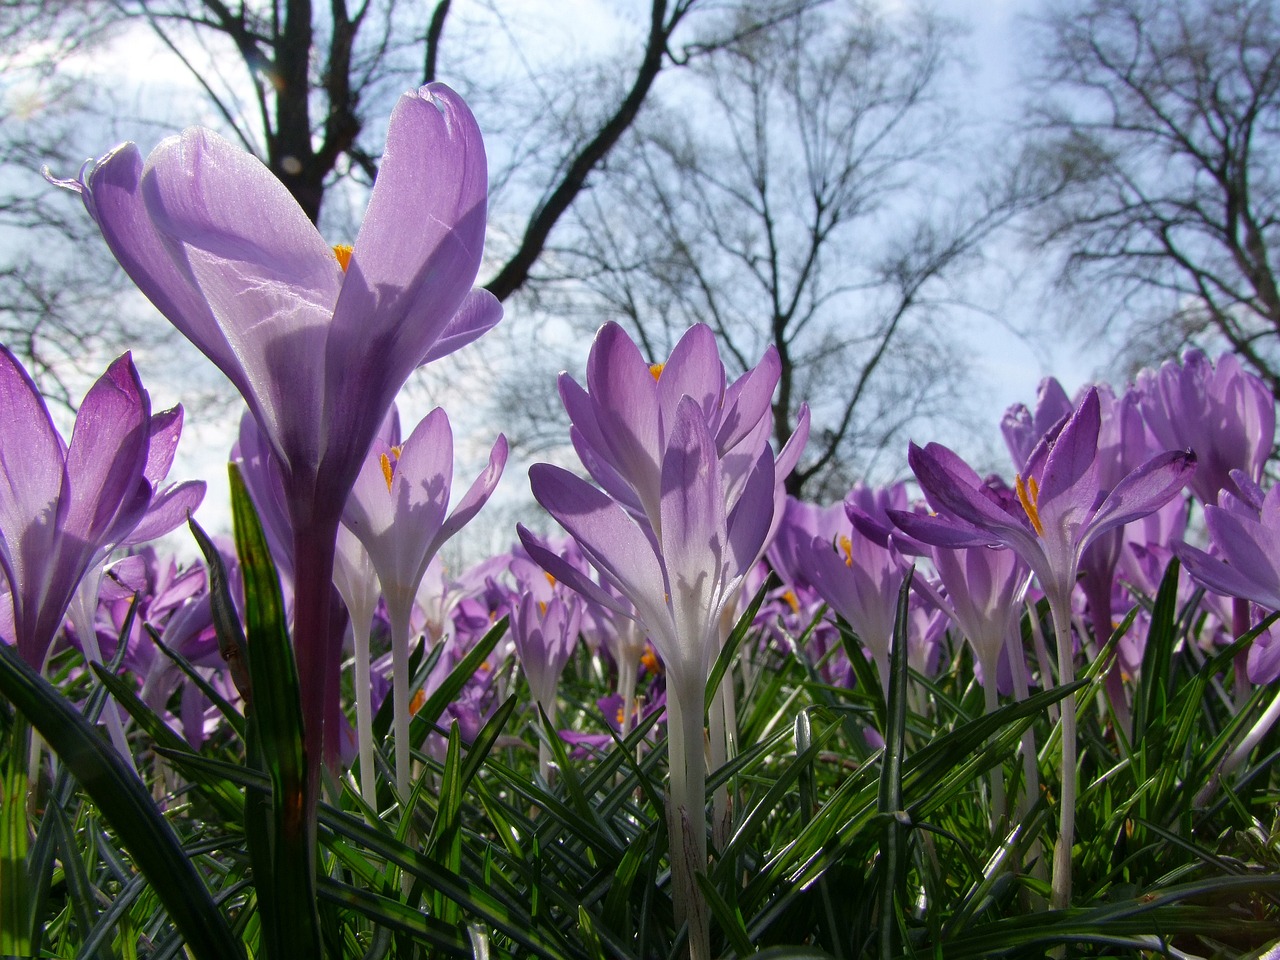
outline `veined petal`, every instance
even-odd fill
[[[257,404],[269,438],[291,471],[313,472],[320,464],[322,425],[315,411],[323,409],[324,391],[322,356],[343,273],[330,249],[282,183],[257,159],[209,130],[194,127],[162,142],[149,157],[141,182],[147,208],[173,258],[205,298]]]
[[[619,325],[608,322],[599,329],[590,352],[587,368],[588,389],[606,454],[619,474],[633,485],[649,519],[656,524],[659,510],[661,441],[657,386],[647,364],[636,346]]]
[[[184,412],[180,404],[172,408],[153,415],[149,425],[148,457],[144,474],[154,487],[158,487],[167,476],[172,465],[183,426]]]
[[[421,363],[427,364],[448,355],[478,339],[498,324],[503,316],[503,306],[490,292],[481,288],[473,288],[437,340],[431,345]]]
[[[70,485],[69,497],[65,492],[60,505],[61,525],[65,531],[92,543],[95,551],[116,524],[137,507],[135,495],[140,483],[147,483],[143,474],[147,464],[150,417],[149,400],[128,353],[116,360],[93,385],[85,397],[78,413],[67,455],[67,473]]]
[[[1090,388],[1053,443],[1038,479],[1039,488],[1038,501],[1042,516],[1049,510],[1062,514],[1078,512],[1082,514],[1095,506],[1099,487],[1096,461],[1101,420],[1099,396],[1096,388]],[[1046,529],[1051,522],[1044,518]]]
[[[55,429],[44,401],[25,370],[4,346],[0,344],[0,428],[3,432],[3,441],[0,445],[0,547],[8,558],[7,564],[20,564],[19,551],[29,552],[33,559],[48,555],[56,529],[55,518],[58,501],[64,486],[65,468],[62,440]]]
[[[205,481],[185,481],[170,486],[157,494],[152,498],[143,517],[117,545],[122,547],[143,544],[162,536],[186,522],[188,518],[199,506],[206,492]]]
[[[1262,576],[1252,576],[1242,567],[1226,563],[1184,542],[1174,542],[1172,548],[1192,578],[1216,593],[1252,601],[1272,610],[1280,610],[1280,573],[1275,568],[1275,564],[1265,552],[1256,549],[1256,544],[1242,546],[1241,555],[1257,557],[1261,562]]]
[[[767,418],[771,420],[772,398],[780,376],[781,363],[775,348],[770,346],[765,352],[759,363],[736,381],[727,391],[727,408],[720,420],[716,438],[717,447],[722,454],[729,450]]]
[[[950,513],[974,525],[997,535],[994,539],[1003,541],[1007,537],[1036,538],[1029,521],[1006,512],[979,489],[980,480],[975,472],[948,448],[936,443],[921,448],[912,443],[909,448],[908,461],[929,503],[936,509]],[[904,526],[908,533],[916,534]]]
[[[324,363],[327,390],[323,419],[330,435],[325,464],[339,471],[363,455],[378,420],[408,376],[441,337],[470,292],[481,260],[486,222],[487,163],[479,128],[462,99],[445,85],[434,83],[401,97],[392,114],[380,169],[333,315]]]
[[[633,620],[636,614],[632,606],[618,599],[561,556],[542,540],[522,525],[517,523],[517,533],[525,550],[536,563],[559,582],[591,601],[619,615]]]
[[[508,458],[508,444],[504,434],[500,434],[491,450],[487,465],[477,477],[442,525],[428,552],[432,557],[443,544],[474,518],[491,496],[501,477]]]
[[[666,605],[667,586],[662,568],[651,544],[637,525],[617,503],[585,481],[563,469],[549,464],[540,463],[530,467],[530,482],[535,498],[577,541],[587,559],[634,604],[642,622],[654,632],[670,629],[670,614]]]
[[[661,370],[657,385],[657,395],[662,423],[670,429],[675,420],[677,407],[683,395],[693,398],[702,410],[707,423],[714,424],[720,418],[725,389],[725,371],[719,356],[714,334],[706,324],[695,324],[681,337]]]
[[[136,285],[168,320],[220,369],[253,406],[249,381],[207,302],[188,271],[180,268],[157,230],[144,201],[142,188],[143,160],[135,144],[126,143],[105,155],[92,167],[82,192],[84,203],[101,230],[109,248]]]
[[[741,577],[761,555],[780,518],[774,515],[782,487],[776,483],[775,464],[772,451],[767,447],[762,450],[755,467],[750,473],[739,498],[732,508],[727,518],[728,546],[726,561],[726,578]]]
[[[1189,451],[1169,451],[1152,458],[1121,480],[1105,499],[1089,523],[1089,528],[1082,538],[1081,550],[1103,533],[1156,511],[1176,496],[1188,483],[1196,468],[1196,455]]]

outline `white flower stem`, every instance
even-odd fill
[[[399,604],[389,606],[388,611],[391,624],[394,748],[394,761],[397,790],[401,804],[408,804],[411,782],[410,729],[411,715],[410,711],[411,699],[409,688],[409,658],[410,630],[408,610],[399,610]]]
[[[359,754],[361,792],[366,804],[377,813],[376,789],[376,773],[374,761],[370,645],[371,622],[359,623],[357,617],[351,620],[354,652],[354,686]]]
[[[1075,827],[1077,741],[1075,697],[1073,693],[1061,700],[1061,789],[1059,801],[1060,812],[1059,833],[1054,850],[1050,908],[1055,910],[1066,909],[1070,905],[1072,886],[1072,851]],[[1070,595],[1068,591],[1064,597],[1050,594],[1049,600],[1057,643],[1059,686],[1074,682],[1074,670],[1071,625]]]
[[[668,822],[673,900],[677,924],[688,922],[688,960],[710,960],[709,931],[709,912],[705,898],[695,880],[695,871],[707,869],[707,849],[705,814],[706,766],[701,705],[702,691],[698,683],[679,685],[673,677],[668,690],[668,740],[670,771],[668,806]]]

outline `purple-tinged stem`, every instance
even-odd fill
[[[339,729],[341,634],[334,634],[332,613],[334,589],[333,584],[335,545],[339,521],[337,516],[308,524],[294,522],[295,589],[294,606],[294,647],[298,671],[304,728],[305,761],[307,765],[307,811],[312,812],[317,799],[320,773],[323,763],[336,761],[339,753]]]

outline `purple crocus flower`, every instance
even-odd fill
[[[582,615],[582,603],[579,597],[564,594],[550,585],[548,590],[529,590],[521,596],[511,623],[511,635],[517,655],[535,701],[553,726],[557,721],[557,692],[561,675],[572,657],[580,638]],[[551,757],[549,745],[540,739],[539,748],[539,770],[545,781],[551,776]]]
[[[937,517],[896,511],[892,517],[908,534],[921,541],[944,547],[1000,546],[1013,548],[1034,572],[1050,604],[1057,642],[1060,683],[1070,683],[1075,675],[1071,639],[1071,598],[1083,551],[1102,534],[1156,510],[1177,495],[1195,470],[1196,456],[1189,451],[1169,451],[1156,456],[1123,477],[1110,489],[1103,488],[1099,452],[1101,417],[1098,390],[1090,388],[1058,432],[1039,442],[1027,460],[1026,473],[1017,477],[1015,501],[1000,497],[952,451],[938,444],[910,447],[909,462]],[[1076,744],[1074,699],[1069,697],[1062,704],[1062,787],[1059,837],[1055,851],[1051,903],[1056,910],[1069,906],[1071,885],[1071,848],[1074,836]]]
[[[909,462],[936,516],[896,511],[892,516],[905,532],[922,542],[951,547],[1000,545],[1012,548],[1028,563],[1047,596],[1068,606],[1083,551],[1103,533],[1153,512],[1175,497],[1195,471],[1196,455],[1189,451],[1169,451],[1157,455],[1118,479],[1112,488],[1103,487],[1098,451],[1101,418],[1098,391],[1090,388],[1056,437],[1041,442],[1029,460],[1026,474],[1017,477],[1017,500],[1000,499],[959,456],[938,443],[910,447]]]
[[[410,722],[409,659],[412,613],[416,594],[429,564],[443,544],[475,516],[491,496],[505,466],[508,450],[505,437],[499,434],[486,467],[449,514],[448,510],[453,474],[453,434],[445,411],[438,407],[425,417],[401,446],[375,440],[346,505],[342,521],[362,543],[377,574],[392,628],[393,684],[397,781],[402,797],[408,797],[410,766],[409,726]]]
[[[173,411],[151,417],[149,399],[128,353],[116,360],[89,390],[80,407],[69,446],[63,442],[33,381],[7,348],[0,347],[0,426],[6,431],[0,449],[0,568],[9,584],[13,634],[6,637],[30,665],[39,670],[83,578],[98,569],[113,548],[129,542],[141,523],[150,535],[197,506],[204,492],[204,483],[181,485],[157,499],[155,487],[168,470],[181,414]],[[150,447],[152,435],[159,437],[154,454]],[[154,508],[154,521],[145,519]]]
[[[1205,519],[1217,556],[1213,555],[1183,542],[1174,543],[1173,549],[1193,579],[1207,588],[1220,594],[1254,602],[1270,610],[1280,610],[1280,486],[1273,486],[1259,502],[1235,497],[1226,492],[1220,498],[1220,505],[1212,504],[1205,507]]]
[[[390,118],[387,144],[367,212],[353,249],[331,249],[281,183],[257,159],[208,130],[193,128],[161,142],[145,161],[132,143],[117,147],[65,185],[77,190],[120,264],[156,307],[219,367],[243,396],[280,466],[292,531],[297,592],[294,637],[302,688],[308,755],[336,759],[338,740],[340,642],[329,617],[334,544],[342,510],[366,453],[392,400],[414,368],[476,337],[498,320],[502,309],[490,294],[471,290],[481,260],[486,218],[487,168],[480,131],[462,99],[445,85],[431,84],[400,98]],[[310,793],[318,787],[318,765],[311,763]]]
[[[1238,468],[1254,483],[1260,479],[1263,466],[1270,455],[1275,437],[1275,399],[1260,379],[1244,370],[1235,354],[1223,354],[1215,364],[1199,349],[1185,351],[1180,362],[1168,361],[1156,371],[1145,369],[1138,374],[1137,388],[1146,425],[1161,446],[1190,448],[1196,452],[1200,465],[1190,483],[1192,491],[1203,504],[1215,504],[1220,490],[1239,492],[1229,473]]]
[[[782,495],[777,487],[793,466],[807,436],[807,417],[776,460],[769,446],[772,395],[780,371],[776,352],[769,350],[758,366],[728,386],[711,330],[699,324],[683,336],[665,365],[649,365],[619,325],[607,323],[598,333],[588,361],[586,390],[565,375],[560,378],[561,395],[573,425],[570,433],[582,461],[604,492],[559,467],[537,463],[529,473],[535,497],[579,543],[584,556],[634,607],[634,614],[522,526],[519,533],[529,555],[559,580],[595,602],[641,622],[667,667],[671,785],[668,817],[672,842],[672,869],[682,920],[688,918],[692,956],[709,955],[709,915],[692,873],[706,865],[706,833],[702,824],[706,769],[703,745],[703,689],[720,642],[720,617],[766,545]]]

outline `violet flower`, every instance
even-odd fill
[[[334,543],[343,507],[380,422],[413,368],[477,336],[496,322],[502,310],[492,295],[471,289],[480,263],[485,227],[487,168],[480,131],[461,97],[439,83],[400,97],[390,119],[387,143],[367,212],[353,249],[334,252],[282,184],[255,158],[208,130],[193,128],[161,142],[145,161],[132,143],[118,147],[63,185],[76,189],[122,267],[159,310],[218,366],[241,392],[281,468],[292,529],[297,588],[294,639],[302,690],[308,755],[336,758],[338,739],[340,636],[335,636],[329,616]],[[315,793],[319,768],[312,762],[310,792]]]
[[[530,590],[521,596],[511,623],[511,635],[517,655],[535,701],[554,728],[557,716],[557,693],[560,677],[578,645],[582,618],[582,602],[577,596],[564,596],[552,587],[545,592]],[[549,745],[541,738],[539,744],[539,769],[543,779],[549,781],[551,774],[551,757]]]
[[[416,594],[430,562],[442,546],[481,510],[495,488],[507,460],[507,442],[501,434],[492,448],[488,464],[449,514],[448,509],[453,477],[453,436],[446,413],[438,407],[420,422],[403,445],[390,445],[375,440],[346,505],[342,521],[365,547],[380,584],[392,629],[394,729],[397,785],[403,799],[408,799],[410,782],[410,724],[409,655],[412,613]]]
[[[182,519],[203,497],[204,483],[182,484],[156,499],[155,486],[167,472],[180,411],[151,416],[149,399],[128,353],[116,360],[89,390],[80,407],[69,445],[64,444],[32,379],[7,349],[0,345],[0,410],[4,411],[6,434],[0,448],[0,565],[11,591],[13,641],[27,663],[39,670],[81,582],[90,571],[95,572],[113,548],[126,543],[154,507],[155,519],[144,533],[159,530],[175,515]],[[162,437],[153,456],[149,445],[153,433]]]
[[[1070,600],[1083,551],[1103,533],[1156,510],[1177,495],[1195,470],[1196,458],[1190,451],[1170,451],[1156,456],[1123,477],[1110,489],[1103,488],[1098,454],[1101,417],[1098,391],[1090,388],[1056,436],[1041,441],[1027,460],[1026,473],[1017,478],[1017,507],[993,495],[976,473],[953,452],[938,444],[910,447],[909,462],[937,517],[896,511],[892,519],[919,541],[947,547],[1002,546],[1014,548],[1035,574],[1052,610],[1058,649],[1059,683],[1066,684],[1074,679]],[[1058,910],[1069,906],[1071,885],[1071,848],[1074,837],[1076,742],[1074,698],[1069,697],[1062,703],[1062,786],[1059,835],[1054,858],[1051,905]]]
[[[1192,491],[1203,504],[1216,504],[1219,491],[1239,492],[1229,473],[1238,468],[1254,483],[1261,478],[1263,466],[1270,455],[1275,437],[1275,399],[1260,379],[1244,370],[1235,354],[1224,354],[1214,364],[1201,350],[1187,350],[1179,362],[1167,361],[1156,371],[1145,369],[1138,374],[1137,388],[1146,425],[1160,445],[1168,448],[1181,447],[1195,450],[1200,465],[1190,483]]]
[[[634,605],[634,614],[523,527],[518,530],[529,555],[559,580],[595,602],[640,621],[666,664],[669,719],[670,793],[668,809],[673,875],[680,921],[689,920],[691,954],[697,960],[709,956],[709,913],[693,877],[707,862],[705,820],[704,687],[719,646],[721,615],[766,545],[781,496],[778,486],[793,466],[807,436],[807,410],[794,437],[776,459],[768,444],[771,427],[771,400],[780,370],[776,352],[769,350],[758,366],[728,386],[711,330],[699,324],[682,337],[665,365],[650,365],[620,327],[607,323],[597,334],[587,366],[588,390],[562,375],[560,392],[573,424],[571,434],[582,461],[604,492],[561,468],[539,463],[529,470],[534,496],[578,542],[586,559]]]

